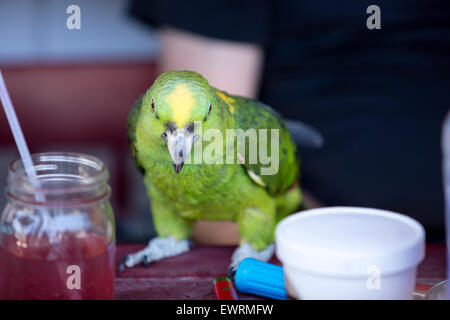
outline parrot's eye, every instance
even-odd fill
[[[204,120],[205,122],[206,120],[210,114],[212,109],[212,104],[210,104],[208,112]]]
[[[157,119],[158,119],[158,116],[156,112],[155,105],[153,98],[151,100],[151,108],[152,112]]]

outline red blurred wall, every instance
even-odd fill
[[[155,67],[152,62],[144,63],[89,65],[10,67],[3,68],[4,77],[31,150],[42,143],[63,143],[67,144],[76,143],[91,144],[104,143],[119,147],[126,144],[125,126],[127,113],[134,102],[151,84],[155,77]],[[0,115],[0,144],[9,144],[13,143],[4,114]]]

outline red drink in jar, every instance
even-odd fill
[[[32,156],[40,180],[38,189],[29,179],[21,169],[21,163],[16,161],[12,164],[8,178],[7,196],[9,200],[2,214],[0,222],[0,299],[89,299],[114,299],[114,274],[115,238],[113,213],[108,200],[110,191],[107,181],[108,173],[102,162],[96,158],[85,155],[47,153]]]
[[[14,236],[3,236],[1,240],[3,244],[0,248],[0,299],[105,299],[114,299],[114,248],[102,237],[91,234],[84,235],[80,238],[72,234],[66,234],[58,244],[56,250],[50,242],[33,245],[31,241],[26,242],[32,245],[24,248]]]

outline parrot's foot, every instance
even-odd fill
[[[168,237],[162,238],[158,237],[150,240],[147,247],[133,254],[129,255],[123,259],[119,267],[119,271],[123,271],[125,267],[133,267],[143,262],[146,267],[149,263],[160,260],[164,258],[175,256],[183,253],[189,251],[192,246],[192,242],[186,239],[184,240],[177,240],[169,235]]]
[[[275,248],[274,243],[269,244],[266,248],[261,251],[255,250],[249,243],[245,243],[237,248],[234,252],[231,258],[231,263],[228,269],[228,276],[232,279],[241,261],[246,258],[254,258],[261,261],[266,262],[270,260],[274,253]]]

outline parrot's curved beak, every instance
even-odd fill
[[[189,155],[194,141],[194,129],[193,125],[186,126],[180,129],[173,126],[169,124],[164,132],[162,136],[168,148],[169,153],[172,159],[175,172],[179,173],[182,169],[186,159]]]

